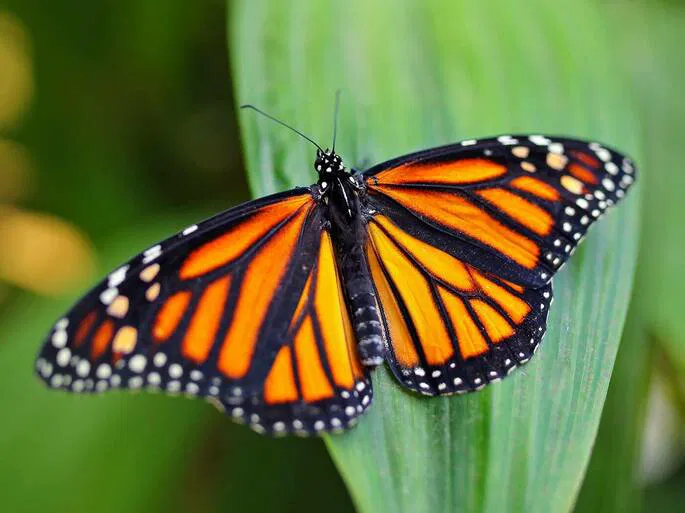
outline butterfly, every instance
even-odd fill
[[[150,389],[203,398],[259,433],[309,435],[340,431],[355,424],[372,403],[371,370],[385,362],[403,388],[431,397],[477,391],[529,361],[543,338],[552,297],[551,278],[565,264],[591,224],[626,194],[637,174],[631,159],[599,143],[538,135],[506,135],[462,142],[406,155],[358,172],[348,169],[334,149],[317,148],[314,164],[319,180],[314,184],[245,203],[192,226],[144,251],[111,273],[53,325],[35,363],[36,373],[52,388],[78,392],[102,392],[115,388]]]

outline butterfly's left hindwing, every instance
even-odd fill
[[[370,404],[371,386],[357,359],[328,233],[324,230],[321,209],[306,188],[252,202],[225,212],[151,248],[113,272],[54,325],[37,359],[37,373],[52,387],[78,392],[100,392],[113,388],[149,388],[207,398],[238,421],[247,422],[258,432],[310,434],[346,427]],[[324,306],[338,304],[343,307],[323,312]]]
[[[505,136],[495,139],[471,141],[409,155],[372,168],[364,174],[368,195],[368,228],[367,257],[386,326],[388,352],[387,361],[398,379],[407,387],[427,395],[448,394],[476,390],[508,374],[515,367],[528,361],[539,345],[546,328],[546,317],[552,298],[551,279],[575,249],[591,224],[622,198],[634,180],[635,170],[629,158],[596,143],[539,136]]]

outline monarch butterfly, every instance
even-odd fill
[[[148,388],[206,398],[233,418],[260,433],[309,435],[341,430],[356,423],[372,401],[371,370],[385,361],[402,387],[431,397],[477,391],[530,360],[541,342],[552,297],[551,278],[568,259],[592,223],[624,196],[636,176],[632,160],[599,143],[538,135],[511,135],[467,141],[405,155],[358,173],[346,167],[334,147],[325,150],[300,133],[317,147],[314,165],[319,180],[314,185],[266,197],[232,208],[154,245],[109,274],[52,327],[36,361],[36,372],[50,387],[77,392],[101,392],[115,388]]]

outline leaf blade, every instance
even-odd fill
[[[239,100],[257,103],[318,138],[329,133],[327,109],[338,86],[345,90],[338,144],[349,162],[378,161],[412,150],[487,134],[526,131],[562,132],[604,140],[629,149],[638,147],[629,97],[616,93],[620,75],[606,63],[611,62],[598,14],[588,2],[577,2],[560,12],[546,2],[536,1],[520,6],[527,30],[513,22],[510,4],[499,0],[486,6],[470,2],[323,3],[302,1],[291,7],[263,2],[237,2],[234,13],[233,59]],[[592,447],[626,311],[636,253],[638,198],[634,192],[620,208],[598,224],[567,268],[555,279],[556,301],[549,320],[549,331],[540,355],[516,377],[469,397],[426,400],[402,392],[385,370],[376,371],[374,406],[355,431],[325,439],[360,511],[567,511],[573,506]],[[289,178],[277,184],[303,183],[310,165],[306,150],[248,118],[242,118],[249,172],[256,193],[272,192],[255,178],[259,174],[285,168]],[[580,23],[590,37],[578,43],[572,28]],[[600,54],[598,59],[581,59],[587,51]]]
[[[3,435],[0,439],[0,475],[21,476],[2,489],[3,504],[10,511],[77,511],[91,509],[104,512],[166,510],[175,511],[173,500],[177,496],[168,492],[182,480],[183,464],[199,441],[206,421],[215,413],[198,401],[184,401],[179,399],[114,393],[101,397],[62,393],[46,389],[33,372],[38,343],[46,334],[46,330],[68,307],[68,301],[51,301],[24,296],[7,312],[0,347],[0,384],[3,410],[13,412],[3,420]],[[182,222],[167,220],[156,225],[135,230],[111,241],[105,255],[106,267],[112,268],[130,254],[130,247],[139,247],[187,224],[185,216]]]

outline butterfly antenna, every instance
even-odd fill
[[[337,126],[338,118],[339,106],[341,91],[342,90],[338,89],[335,94],[334,120],[333,125],[333,134],[332,151],[335,152],[336,139],[337,135]]]
[[[260,109],[250,104],[245,104],[240,106],[241,109],[250,109],[255,111],[260,114],[285,127],[297,134],[311,143],[315,146],[322,152],[324,151],[315,141],[298,130],[263,111]]]

